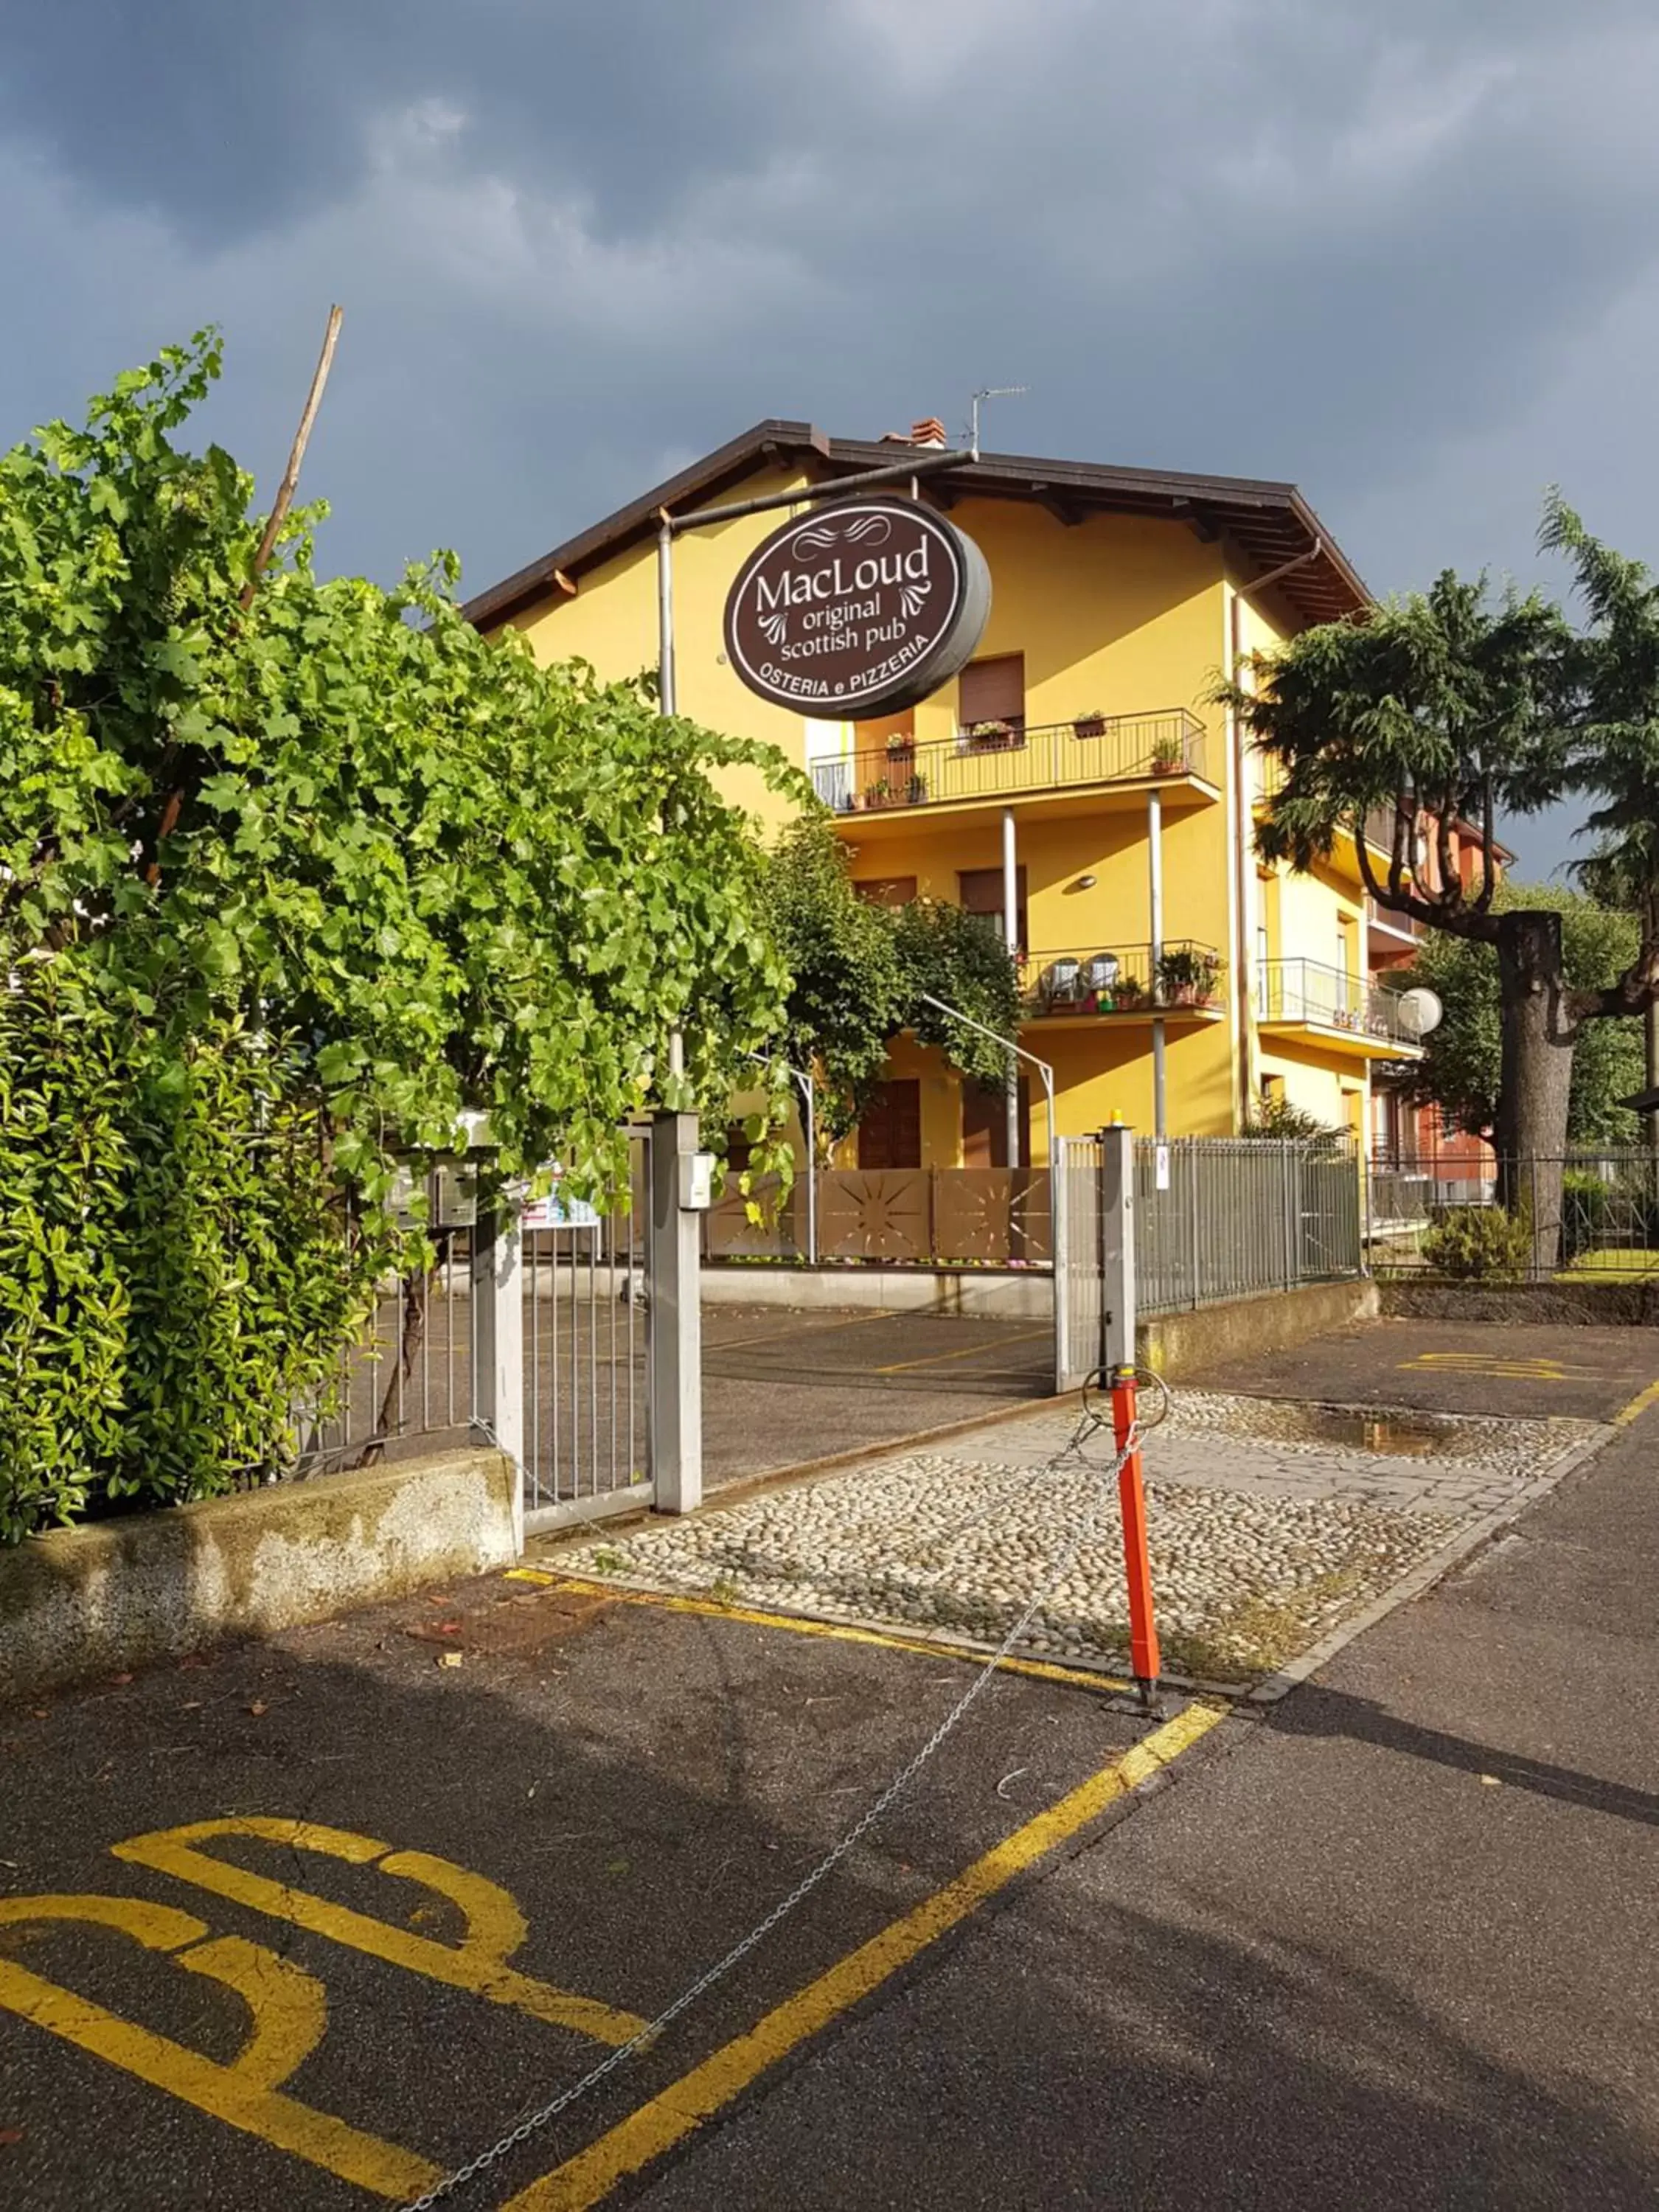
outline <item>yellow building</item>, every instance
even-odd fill
[[[1231,1133],[1272,1094],[1358,1135],[1368,1127],[1370,1064],[1412,1056],[1387,997],[1373,990],[1363,886],[1351,844],[1310,876],[1262,867],[1251,846],[1265,769],[1210,694],[1243,654],[1365,605],[1364,587],[1293,485],[988,454],[919,477],[912,488],[977,543],[991,570],[993,609],[974,659],[950,684],[897,719],[860,725],[805,717],[756,697],[726,664],[720,618],[731,580],[787,509],[744,515],[676,537],[672,558],[678,710],[709,726],[769,740],[810,773],[852,853],[854,878],[875,899],[951,899],[995,917],[1018,950],[1028,1012],[1019,1042],[1052,1071],[1058,1131],[1080,1134],[1114,1117],[1175,1135]],[[805,422],[768,420],[476,599],[467,611],[483,629],[516,623],[544,659],[585,658],[608,678],[657,668],[659,651],[659,517],[816,487],[939,448],[936,424],[905,441],[834,441]],[[865,1166],[1005,1164],[1009,1136],[1004,1104],[962,1085],[937,1053],[896,1039],[884,1094],[842,1158]],[[1047,1156],[1040,1070],[1020,1109],[1022,1152],[1037,1163]],[[781,804],[748,777],[733,794],[763,814]]]

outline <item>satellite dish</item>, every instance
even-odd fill
[[[1402,993],[1396,1002],[1401,1027],[1407,1037],[1413,1041],[1420,1041],[1437,1028],[1443,1017],[1443,1006],[1437,994],[1427,988],[1417,987]]]

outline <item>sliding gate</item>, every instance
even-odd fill
[[[1056,1139],[1057,1160],[1053,1178],[1054,1296],[1055,1336],[1055,1388],[1061,1392],[1077,1389],[1104,1362],[1104,1319],[1102,1292],[1103,1144],[1099,1137],[1060,1137]]]

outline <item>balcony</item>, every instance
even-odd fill
[[[1189,939],[1165,940],[1156,961],[1150,945],[1034,952],[1020,956],[1020,980],[1028,1023],[1097,1018],[1205,1022],[1218,1019],[1223,1012],[1224,963],[1213,948]]]
[[[880,746],[812,763],[811,775],[819,798],[838,815],[869,815],[873,830],[882,817],[1034,799],[1050,801],[1089,793],[1099,799],[1117,790],[1127,803],[1139,804],[1147,787],[1167,785],[1172,802],[1213,799],[1206,769],[1206,732],[1198,719],[1184,708],[1123,716],[1083,716],[1059,725],[1028,725],[1020,720],[975,725],[947,738],[919,742],[894,733]]]
[[[1420,1042],[1409,1032],[1400,1012],[1400,994],[1355,976],[1337,967],[1303,958],[1262,961],[1258,965],[1258,1024],[1263,1032],[1301,1036],[1346,1054],[1367,1059],[1405,1059],[1419,1056]]]
[[[1367,896],[1364,902],[1369,963],[1372,969],[1393,969],[1410,965],[1415,958],[1426,934],[1422,926],[1407,915],[1394,910]]]

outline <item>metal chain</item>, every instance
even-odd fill
[[[744,1960],[820,1885],[874,1826],[957,1727],[1092,1534],[1110,1498],[1108,1488],[1140,1440],[1134,1425],[1109,1468],[1084,1456],[1082,1446],[1104,1423],[1091,1410],[1084,1412],[1069,1441],[1035,1474],[1054,1474],[1070,1458],[1102,1477],[1101,1489],[1043,1581],[997,1647],[930,1735],[823,1858],[751,1930],[681,1992],[646,2026],[546,2104],[529,2112],[496,2142],[403,2208],[403,2212],[428,2212],[528,2141],[635,2055],[653,2045],[672,2023]]]

